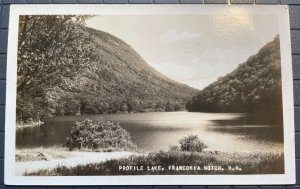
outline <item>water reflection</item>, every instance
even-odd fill
[[[245,140],[256,140],[264,142],[276,142],[283,143],[283,126],[276,123],[273,123],[267,122],[259,117],[259,118],[254,115],[248,115],[246,116],[245,116],[230,120],[214,120],[210,121],[212,122],[211,126],[206,129],[216,132],[225,133],[229,133],[235,135],[242,135]]]
[[[88,118],[96,120],[109,120],[119,122],[122,127],[130,133],[133,141],[141,149],[145,151],[155,151],[168,149],[170,145],[176,144],[179,139],[189,134],[196,134],[209,146],[208,150],[213,150],[234,152],[249,151],[282,151],[283,147],[282,126],[270,123],[270,124],[255,122],[248,118],[251,116],[244,114],[212,113],[171,112],[166,112],[162,113],[121,114],[78,116],[58,117],[47,120],[43,126],[34,128],[25,128],[17,132],[17,148],[45,146],[63,145],[75,121],[82,120]]]

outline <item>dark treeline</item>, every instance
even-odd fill
[[[149,101],[132,98],[114,98],[109,101],[105,101],[101,98],[90,96],[90,97],[83,93],[81,94],[73,94],[68,93],[61,97],[54,105],[55,107],[53,115],[59,115],[57,116],[66,115],[93,114],[101,114],[124,113],[132,113],[155,112],[167,112],[180,111],[185,110],[184,102],[179,102],[175,103],[167,101],[162,100],[158,101]]]
[[[190,111],[211,112],[243,112],[264,113],[277,115],[282,118],[282,104],[281,81],[280,50],[279,36],[276,36],[273,41],[267,44],[262,48],[259,51],[256,55],[250,57],[246,62],[241,64],[232,72],[223,77],[219,78],[218,80],[202,90],[186,104],[186,109]]]
[[[176,111],[185,109],[185,103],[192,95],[196,94],[197,90],[169,79],[148,65],[138,53],[122,40],[105,32],[85,27],[85,20],[90,17],[69,15],[63,16],[38,16],[21,16],[19,27],[18,56],[17,114],[17,122],[22,123],[43,120],[48,117],[59,115],[94,114],[138,112],[163,111]]]

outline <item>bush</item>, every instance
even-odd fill
[[[185,137],[184,138],[179,140],[180,148],[181,151],[196,152],[202,152],[202,150],[208,147],[204,142],[199,139],[197,135],[188,135],[189,136]]]
[[[87,119],[83,121],[79,121],[75,122],[75,126],[71,129],[70,135],[67,139],[66,145],[70,150],[77,149],[87,149],[107,151],[107,150],[111,151],[122,150],[136,150],[136,146],[132,143],[130,135],[126,130],[120,127],[119,123],[115,123],[108,121],[96,121]]]

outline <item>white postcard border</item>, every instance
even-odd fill
[[[278,5],[126,5],[121,5],[10,5],[10,11],[7,64],[6,91],[5,137],[5,163],[4,180],[6,185],[267,185],[271,185],[295,184],[295,151],[294,128],[294,111],[293,88],[290,31],[288,6]],[[274,14],[278,15],[280,27],[280,37],[283,100],[284,122],[284,146],[285,174],[234,175],[159,175],[119,176],[15,176],[15,146],[16,132],[15,128],[16,112],[17,52],[18,22],[19,15],[45,15],[78,14],[122,15],[157,14],[213,14],[217,11],[228,7],[226,6],[243,8],[261,15],[268,14]]]

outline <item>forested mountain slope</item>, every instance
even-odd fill
[[[235,70],[223,77],[222,77],[202,90],[189,101],[186,105],[187,110],[191,111],[210,112],[250,112],[261,113],[259,112],[271,113],[282,116],[282,100],[281,81],[280,48],[279,36],[276,36],[273,41],[262,47],[256,55],[252,56],[245,62],[239,65]]]
[[[17,112],[17,122],[24,123],[42,120],[48,117],[59,115],[92,114],[158,111],[173,111],[184,109],[186,101],[198,91],[186,85],[173,81],[160,73],[147,64],[137,52],[122,40],[105,32],[86,27],[85,22],[90,16],[63,15],[59,16],[55,15],[27,15],[20,17],[18,43]]]
[[[166,77],[148,65],[138,53],[122,40],[105,32],[99,31],[89,28],[84,28],[93,38],[93,45],[95,49],[95,55],[90,66],[74,79],[66,79],[47,93],[48,102],[53,102],[53,104],[49,104],[54,111],[56,115],[89,114],[106,113],[129,112],[162,111],[172,111],[184,108],[184,103],[193,95],[198,91],[186,85],[174,81]]]

